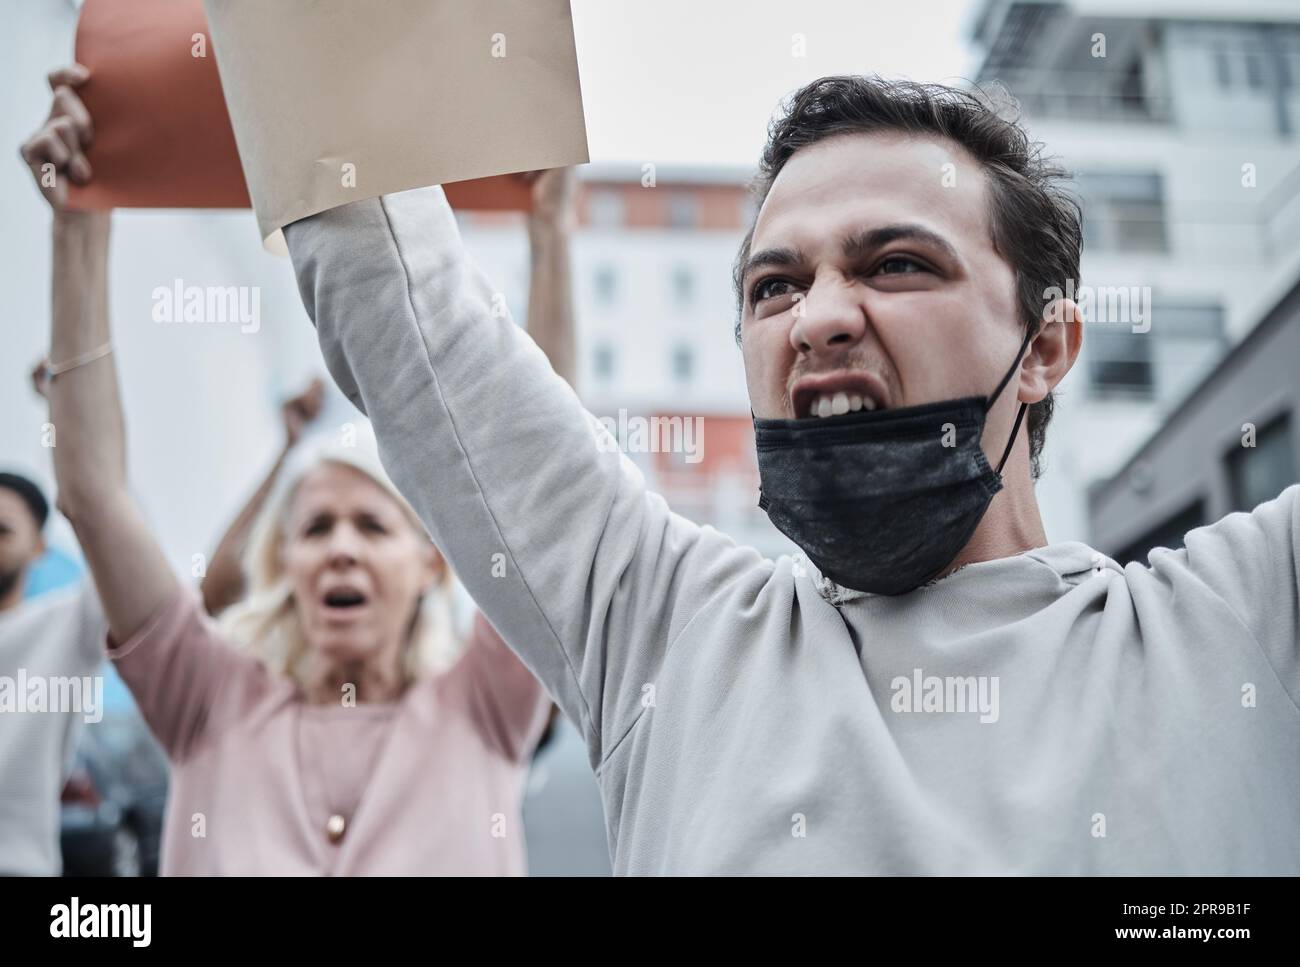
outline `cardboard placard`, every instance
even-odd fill
[[[378,4],[348,0],[205,0],[213,47],[251,199],[264,239],[292,221],[353,201],[419,187],[587,162],[588,154],[569,0],[386,0]]]
[[[202,0],[85,0],[78,23],[74,58],[91,70],[91,78],[78,90],[95,125],[95,138],[87,153],[94,175],[88,186],[69,185],[69,207],[76,209],[143,208],[249,208],[252,203],[225,100]],[[517,178],[500,176],[457,181],[445,187],[449,201],[458,209],[529,210],[532,191]],[[582,144],[585,161],[585,129]]]

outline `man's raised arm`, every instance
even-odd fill
[[[342,390],[372,419],[384,464],[486,615],[584,733],[594,767],[641,713],[641,686],[653,681],[665,651],[704,601],[729,581],[765,571],[758,552],[737,548],[724,536],[670,513],[661,497],[646,490],[644,480],[504,308],[504,300],[463,250],[455,219],[440,187],[397,193],[333,209],[289,225],[285,232],[305,306],[316,326],[327,365]]]

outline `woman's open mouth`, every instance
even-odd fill
[[[331,617],[344,618],[354,615],[365,607],[369,602],[369,597],[358,588],[350,586],[337,586],[325,592],[322,596],[321,601],[327,612]]]

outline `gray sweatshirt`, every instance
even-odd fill
[[[615,873],[633,873],[1300,873],[1300,664],[1297,647],[1300,490],[1188,534],[1186,547],[1122,568],[1082,543],[1068,542],[969,566],[910,594],[888,598],[837,588],[800,556],[772,559],[673,513],[500,305],[486,276],[466,255],[443,191],[432,187],[355,203],[295,223],[285,230],[302,296],[334,379],[374,423],[385,465],[486,615],[580,729],[600,784]]]

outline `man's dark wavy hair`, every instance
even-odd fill
[[[1068,279],[1078,286],[1082,241],[1082,218],[1079,203],[1067,189],[1068,173],[1044,157],[1041,143],[1031,141],[1017,120],[1008,120],[984,92],[862,75],[823,76],[795,92],[783,106],[783,113],[772,121],[752,189],[755,195],[754,220],[781,169],[799,149],[837,134],[888,132],[943,138],[962,146],[981,166],[987,177],[992,245],[1014,270],[1022,325],[1035,332],[1040,326],[1049,288],[1065,289]],[[1027,416],[1032,476],[1037,480],[1042,474],[1041,454],[1054,406],[1052,393],[1029,407]],[[751,221],[732,270],[737,309],[735,337],[740,344],[744,300],[740,275],[750,252],[754,227]]]

